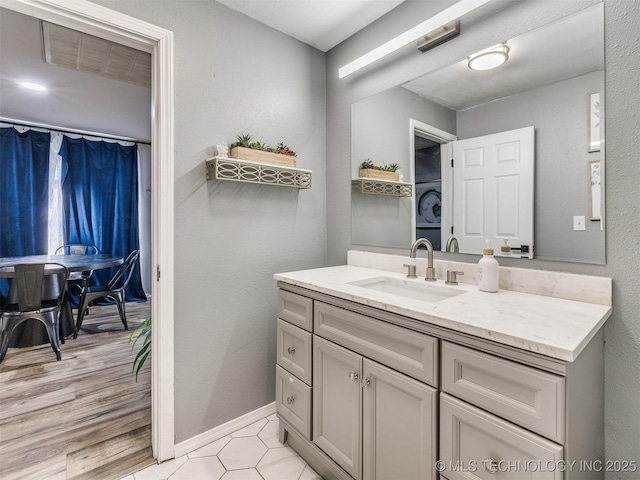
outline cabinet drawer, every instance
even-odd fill
[[[305,383],[311,385],[311,359],[312,353],[311,348],[312,334],[306,331],[292,325],[278,318],[277,323],[277,364],[296,376]]]
[[[437,339],[421,333],[416,332],[369,317],[316,301],[314,307],[314,332],[323,337],[399,371],[433,386],[437,386],[438,378],[438,346]]]
[[[564,424],[565,382],[564,378],[488,354],[447,342],[442,341],[442,390],[560,443],[564,442],[565,433]]]
[[[310,440],[311,432],[310,414],[311,410],[311,388],[289,373],[276,364],[276,411],[304,437]]]
[[[563,448],[558,445],[446,394],[442,394],[440,405],[440,457],[445,468],[444,475],[451,480],[471,480],[492,478],[507,480],[531,479],[542,480],[562,480],[564,474],[558,466],[563,458]]]
[[[313,300],[309,298],[283,290],[279,290],[278,313],[278,317],[306,330],[311,332],[312,330]]]

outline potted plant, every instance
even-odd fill
[[[257,141],[249,134],[243,134],[236,137],[236,141],[230,145],[230,157],[236,159],[281,166],[290,167],[296,167],[297,163],[296,158],[297,154],[282,142],[275,147],[270,147],[261,141]]]
[[[394,181],[399,181],[399,174],[397,171],[400,166],[396,163],[380,166],[375,164],[368,158],[362,162],[359,168],[359,174],[361,178],[369,178]]]
[[[137,383],[139,372],[142,368],[151,353],[151,335],[152,329],[151,322],[151,318],[149,318],[137,326],[131,333],[129,337],[129,342],[132,346],[132,352],[138,341],[142,339],[142,342],[134,360],[132,368],[132,372],[135,372]]]

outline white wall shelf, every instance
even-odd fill
[[[352,180],[352,192],[354,193],[380,195],[403,197],[411,197],[412,195],[413,187],[411,183],[389,181],[367,178],[358,178]]]
[[[297,168],[285,167],[223,157],[215,157],[207,160],[207,180],[224,180],[260,184],[291,187],[301,189],[307,189],[311,188],[312,182],[312,171]]]

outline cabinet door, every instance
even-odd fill
[[[374,362],[363,359],[363,478],[373,480],[413,480],[417,479],[428,480],[437,478],[434,466],[436,459],[436,426],[437,390]]]
[[[356,480],[361,478],[361,455],[362,450],[361,435],[361,408],[362,390],[360,385],[362,357],[314,335],[313,344],[313,442]]]
[[[484,480],[491,478],[498,480],[562,480],[564,476],[560,463],[563,459],[563,447],[484,411],[443,393],[440,396],[440,456],[446,477],[452,480]],[[598,478],[597,474],[592,478]]]

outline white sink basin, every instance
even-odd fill
[[[427,282],[423,280],[422,282],[405,280],[387,277],[376,277],[376,278],[350,282],[348,284],[371,290],[432,303],[448,299],[466,292],[454,288],[435,285]]]

